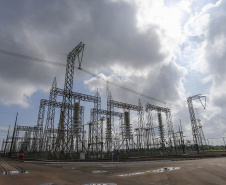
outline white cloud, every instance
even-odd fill
[[[157,25],[158,27],[156,30],[156,32],[161,39],[160,38],[161,44],[161,50],[163,53],[167,53],[168,57],[165,61],[168,61],[174,56],[177,51],[178,53],[179,46],[184,40],[185,39],[182,33],[181,24],[182,16],[182,12],[180,6],[170,7],[165,6],[164,1],[144,1],[136,0],[137,9],[137,28],[142,32],[146,32],[150,29],[149,28],[154,26]]]
[[[204,34],[206,34],[206,29],[208,25],[209,21],[209,14],[205,14],[207,13],[203,14],[199,14],[192,16],[186,24],[184,28],[185,29],[185,33],[189,36],[200,36]]]
[[[122,64],[114,63],[116,64],[111,65],[110,68],[115,75],[122,78],[129,78],[130,76],[134,76],[138,77],[147,78],[150,71],[152,71],[152,68],[148,66],[145,68],[141,70],[137,69],[135,69],[130,66],[127,67]],[[154,70],[153,71],[154,73]]]
[[[223,0],[218,0],[215,4],[211,3],[209,3],[202,8],[202,12],[206,12],[211,9],[214,8],[218,7],[222,4]]]
[[[24,82],[21,82],[20,80],[9,83],[1,79],[0,80],[0,87],[1,85],[0,94],[1,94],[0,98],[0,102],[8,106],[9,105],[16,104],[21,106],[25,108],[29,106],[29,99],[31,95],[35,92],[36,92],[37,88],[35,86],[27,84],[25,86]],[[17,90],[14,90],[15,89]]]
[[[191,7],[190,6],[193,0],[183,0],[181,1],[176,5],[179,7],[179,8],[189,13],[191,13]]]

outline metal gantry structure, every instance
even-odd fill
[[[160,138],[159,143],[161,147],[162,152],[164,153],[166,148],[166,143],[171,151],[171,153],[174,149],[176,151],[175,139],[173,127],[171,113],[170,109],[154,105],[147,103],[145,107],[146,108],[146,112],[148,112],[149,118],[150,119],[152,119],[151,113],[152,111],[156,111],[157,112],[158,120],[159,140]],[[165,113],[166,117],[166,122],[168,133],[168,141],[166,141],[164,127],[162,117],[162,112]],[[148,127],[151,132],[150,131],[151,137],[151,139],[155,139],[155,135],[153,133],[153,129],[152,120],[149,120],[149,124],[150,124]],[[152,142],[155,144],[157,143]]]
[[[54,106],[52,105],[56,103],[57,95],[56,91],[57,85],[56,77],[55,76],[52,86],[50,90],[49,101],[50,102],[54,103],[52,104],[48,103],[48,109],[46,123],[44,130],[43,145],[42,143],[41,149],[45,151],[49,151],[53,150],[54,146],[54,142],[56,135],[55,137],[56,132],[54,132],[54,128],[55,110],[56,106]],[[44,107],[40,105],[40,108]]]
[[[109,122],[107,121],[106,127],[105,142],[105,151],[108,152],[112,152],[113,150],[115,134],[114,128],[113,130],[112,127],[109,126]],[[113,117],[118,117],[120,121],[121,125],[123,121],[122,120],[124,116],[124,113],[119,112],[111,111],[100,109],[99,108],[98,113],[99,115],[103,115],[107,117],[107,120],[110,114],[112,118]],[[91,108],[91,112],[90,115],[96,114],[97,111],[94,107],[92,110]],[[113,125],[112,122],[111,125]],[[103,136],[102,137],[103,139]]]
[[[137,109],[138,123],[138,127],[136,128],[135,129],[137,140],[137,144],[140,149],[146,149],[147,143],[145,143],[146,139],[144,138],[146,138],[145,131],[145,123],[144,118],[143,107],[140,100],[139,101],[138,103],[139,109]]]
[[[49,99],[41,99],[39,108],[37,124],[34,126],[29,126],[15,125],[12,137],[8,134],[2,145],[2,149],[6,154],[9,150],[11,154],[22,152],[35,158],[58,159],[79,159],[81,153],[85,153],[87,158],[110,158],[113,151],[120,153],[124,156],[139,155],[167,155],[174,154],[180,151],[186,152],[182,126],[179,127],[179,132],[174,132],[173,124],[170,109],[147,103],[144,108],[140,100],[137,105],[117,101],[112,98],[111,93],[108,89],[106,110],[101,108],[101,98],[98,92],[94,96],[73,91],[73,84],[75,64],[77,58],[79,65],[79,69],[81,69],[82,58],[85,44],[79,43],[67,56],[67,60],[64,89],[58,88],[56,78],[54,78],[50,91]],[[195,115],[192,100],[199,99],[204,96],[197,95],[188,98],[189,111],[191,119],[194,144],[197,146],[198,153],[205,142],[205,139],[201,124],[201,120],[195,118]],[[90,109],[90,119],[85,125],[85,106],[80,105],[84,102],[93,104],[93,108]],[[136,128],[133,128],[134,123],[131,123],[131,111],[136,111]],[[155,120],[155,115],[153,112],[157,113]],[[58,116],[59,121],[55,118]],[[118,124],[115,120],[119,120]]]
[[[115,107],[123,109],[124,113],[124,123],[122,120],[120,121],[121,125],[120,124],[121,131],[121,135],[122,139],[118,148],[114,148],[117,150],[122,150],[129,151],[134,148],[135,148],[135,144],[137,149],[138,148],[140,147],[136,144],[140,144],[140,142],[139,143],[135,143],[133,138],[132,127],[131,123],[130,122],[130,110],[140,112],[144,109],[143,108],[141,104],[137,105],[134,105],[117,101],[116,101],[112,99],[108,99],[107,102],[107,106],[108,110],[112,116],[112,111],[113,111]],[[113,127],[113,124],[111,123],[107,123]],[[142,112],[140,115],[143,116]],[[141,120],[139,116],[139,121]],[[108,120],[111,121],[111,119]],[[139,137],[140,139],[141,139],[141,137]],[[139,125],[141,125],[140,123]],[[109,129],[108,131],[110,131]],[[143,118],[142,119],[143,121]]]

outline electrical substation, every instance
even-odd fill
[[[120,158],[146,156],[167,156],[192,152],[203,153],[206,146],[206,141],[202,128],[200,119],[197,120],[192,101],[199,99],[202,104],[201,99],[206,97],[201,95],[192,96],[187,98],[188,108],[190,116],[193,140],[189,143],[185,141],[182,126],[179,127],[179,131],[175,131],[172,120],[171,111],[168,107],[162,107],[148,103],[144,105],[138,100],[136,105],[118,101],[112,98],[110,90],[108,90],[106,111],[101,108],[101,98],[97,91],[95,96],[73,91],[73,81],[76,61],[78,62],[80,71],[82,68],[82,61],[85,43],[79,43],[67,56],[67,61],[64,88],[59,88],[55,77],[50,90],[49,99],[41,99],[40,104],[37,122],[34,126],[27,126],[15,124],[13,135],[8,134],[6,139],[4,139],[1,150],[10,156],[16,156],[20,153],[24,153],[25,157],[37,159],[57,159],[61,160],[72,159],[111,159],[112,155],[120,156]],[[137,122],[135,129],[130,120],[135,111]],[[90,119],[86,124],[84,120],[85,111],[90,112]],[[87,111],[86,107],[81,105],[81,102],[89,103],[93,108]],[[60,112],[57,120],[56,111]],[[115,120],[117,120],[117,130],[115,126]]]

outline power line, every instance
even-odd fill
[[[24,55],[8,51],[4,50],[0,50],[0,53],[10,56],[21,58],[28,60],[35,61],[33,62],[46,63],[52,65],[54,65],[62,67],[66,67],[66,64],[56,62],[43,59],[41,59],[34,57]]]
[[[80,69],[84,72],[90,75],[106,82],[107,82],[107,83],[122,89],[128,91],[132,93],[148,99],[161,103],[165,105],[167,104],[168,105],[176,107],[187,108],[186,106],[182,105],[175,104],[171,103],[161,100],[157,99],[152,97],[136,91],[128,88],[124,86],[119,85],[113,82],[109,81],[106,79],[100,76],[89,71],[85,69]]]
[[[212,112],[212,111],[205,109],[205,111],[207,111],[211,114],[216,116],[222,119],[226,120],[226,118]],[[199,110],[203,110],[204,109],[200,109],[196,108]]]
[[[128,88],[124,86],[119,85],[104,78],[85,69],[78,69],[92,76],[93,77],[97,78],[110,84],[114,86],[130,92],[132,93],[148,99],[161,103],[165,105],[169,105],[177,107],[186,108],[188,107],[184,105],[173,104],[162,100],[160,100],[136,91]],[[9,51],[0,49],[0,53],[6,55],[20,58],[33,61],[36,62],[43,63],[51,65],[55,65],[61,67],[66,67],[66,64],[52,61],[47,60],[38,58],[25,55]],[[214,115],[220,117],[218,118],[225,119],[226,121],[226,118],[223,117],[219,115],[207,110],[210,113]]]
[[[16,53],[14,52],[4,50],[0,50],[0,53],[6,55],[20,58],[33,61],[35,62],[44,63],[52,65],[55,65],[61,67],[66,67],[66,64],[62,63],[60,63],[43,59],[38,58],[25,55]],[[149,96],[133,90],[123,86],[121,86],[113,82],[107,80],[85,69],[80,69],[84,72],[92,76],[107,82],[112,85],[116,86],[117,87],[125,90],[138,95],[152,100],[160,103],[172,105],[175,105],[155,98]],[[176,106],[178,106],[177,104]]]

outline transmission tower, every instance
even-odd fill
[[[204,152],[205,138],[203,138],[201,133],[200,132],[200,128],[198,124],[197,119],[196,119],[194,110],[192,101],[198,99],[199,99],[204,109],[205,109],[206,103],[206,97],[199,94],[187,98],[187,101],[190,115],[192,131],[193,136],[193,140],[195,148],[196,149],[198,153],[203,152]],[[201,98],[205,98],[205,105],[202,103]]]
[[[207,143],[206,145],[206,140],[204,134],[201,123],[201,121],[198,117],[198,109],[196,109],[197,117],[197,121],[200,135],[202,139],[202,141],[204,141],[203,145],[204,144],[206,147]]]
[[[88,148],[89,152],[91,147],[92,152],[97,154],[99,152],[103,150],[103,122],[104,118],[100,118],[99,110],[101,110],[101,101],[100,103],[101,98],[99,96],[98,90],[96,94],[97,99],[96,103],[94,105],[94,110],[96,110],[96,111],[91,113],[90,117],[89,128],[89,135]]]
[[[64,105],[61,109],[60,119],[58,129],[58,134],[56,142],[56,147],[55,149],[56,153],[61,152],[61,154],[64,154],[68,152],[70,153],[73,149],[71,145],[70,144],[73,139],[73,113],[71,109],[69,109],[65,106]],[[64,91],[68,92],[63,96],[63,100],[62,103],[65,104],[70,104],[72,107],[73,101],[72,102],[73,87],[73,83],[74,73],[75,61],[77,57],[78,59],[79,65],[79,69],[81,69],[81,66],[84,48],[85,44],[84,45],[81,41],[67,56],[67,62],[65,78]]]
[[[47,118],[44,133],[44,137],[42,146],[42,150],[47,151],[51,151],[53,150],[54,142],[54,123],[55,111],[55,107],[51,104],[49,104],[48,107]],[[52,102],[56,102],[57,96],[55,89],[57,88],[57,84],[56,77],[55,77],[51,88],[50,90],[49,101]]]

